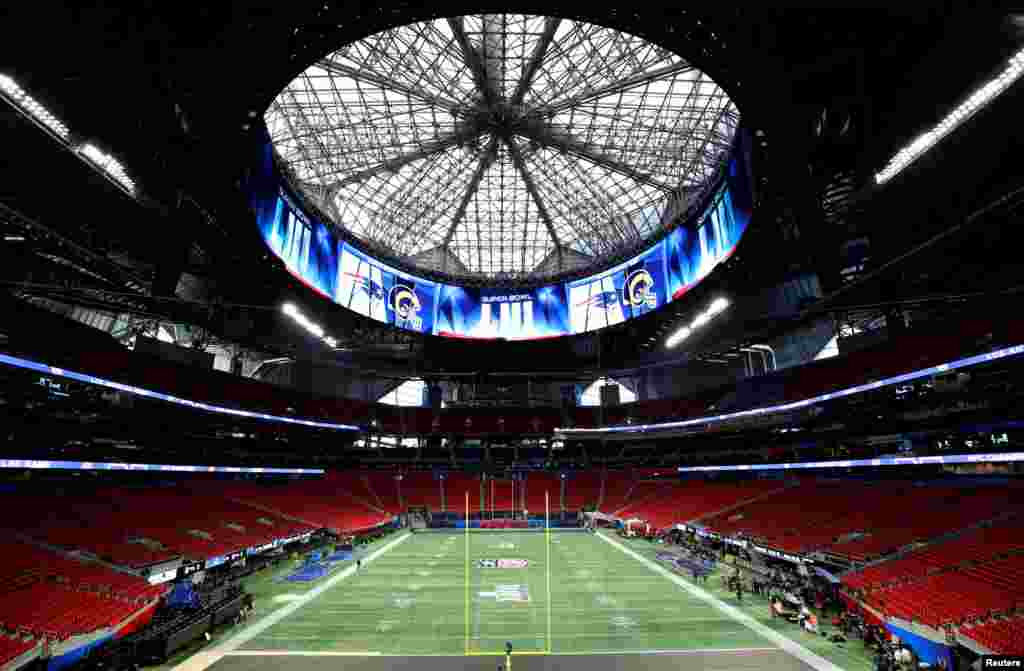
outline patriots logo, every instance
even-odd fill
[[[593,295],[576,305],[579,307],[587,306],[602,309],[609,309],[618,305],[618,294],[614,291],[605,291]]]
[[[345,275],[351,278],[354,286],[357,290],[366,294],[371,300],[383,300],[385,291],[383,287],[368,277],[355,273],[345,273]]]

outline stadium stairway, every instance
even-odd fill
[[[402,496],[406,509],[410,507],[424,506],[431,511],[442,511],[442,481],[437,478],[433,471],[411,471],[404,474],[400,483]]]
[[[584,506],[596,506],[599,501],[603,477],[601,472],[589,471],[583,471],[574,474],[565,480],[565,494],[564,509],[571,511],[581,510]]]
[[[631,497],[637,483],[632,473],[619,471],[605,470],[604,485],[604,493],[599,510],[608,513],[612,513],[626,506]]]
[[[396,478],[397,473],[391,471],[375,472],[362,475],[361,480],[374,499],[379,502],[379,508],[390,514],[395,515],[406,511],[405,503],[402,499],[400,488],[403,482]]]
[[[771,489],[750,498],[738,501],[723,508],[703,513],[688,520],[682,520],[683,522],[696,523],[705,519],[729,513],[744,506],[755,503],[761,500],[783,492],[791,487],[796,486],[797,481],[791,481],[779,487]]]
[[[672,483],[644,480],[638,480],[630,490],[628,498],[622,506],[615,510],[611,511],[611,514],[618,517],[629,516],[632,511],[645,503],[662,495],[670,489]]]
[[[278,515],[285,519],[306,525],[312,528],[316,528],[317,524],[315,522],[297,517],[264,505],[252,500],[237,499],[226,496],[227,500],[236,502],[243,505],[247,505],[259,510],[276,515]]]
[[[982,520],[962,528],[958,528],[941,535],[922,542],[915,542],[899,548],[889,556],[875,559],[861,565],[856,565],[844,572],[842,576],[864,575],[864,572],[876,566],[883,565],[887,568],[894,566],[898,560],[912,556],[939,545],[936,549],[941,552],[949,546],[944,545],[963,538],[969,538],[975,532],[999,526],[1005,523],[1012,523],[1024,515],[1024,510],[1015,508],[1001,513],[991,518]]]
[[[1005,655],[1024,655],[1024,614],[1017,614],[994,618],[987,622],[959,627],[958,638],[968,638],[974,641],[991,653]]]
[[[738,508],[744,502],[758,501],[785,491],[789,486],[779,481],[752,481],[740,484],[726,483],[708,483],[696,481],[675,481],[666,484],[653,494],[632,504],[622,512],[621,516],[643,519],[657,529],[665,529],[677,523],[690,522]]]
[[[43,639],[56,643],[79,637],[109,637],[124,627],[124,623],[147,611],[151,615],[155,601],[167,591],[166,586],[152,586],[143,578],[94,562],[89,562],[21,540],[0,541],[0,637],[0,664],[4,664],[29,652]]]

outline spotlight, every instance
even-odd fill
[[[670,336],[666,343],[667,348],[672,348],[687,338],[691,333],[691,329],[684,326]]]
[[[728,308],[730,304],[728,300],[725,297],[721,297],[714,300],[708,308],[708,312],[713,315],[717,314],[723,311]]]

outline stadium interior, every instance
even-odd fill
[[[511,2],[417,2],[53,3],[43,0],[0,11],[0,537],[0,671],[157,671],[582,669],[871,671],[1024,668],[1024,444],[1024,269],[1014,231],[1024,220],[1024,181],[1016,153],[1024,141],[1024,14],[995,8],[798,9]]]

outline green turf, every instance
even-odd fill
[[[282,597],[288,598],[306,592],[311,585],[301,585],[297,588],[295,583],[280,582],[279,579],[297,570],[304,561],[287,559],[275,567],[270,567],[243,579],[244,588],[253,598],[253,611],[246,623],[254,623],[264,616],[280,608],[283,604]],[[211,632],[213,640],[209,643],[201,638],[178,651],[162,664],[146,667],[155,671],[172,669],[198,651],[211,646],[223,639],[237,633],[242,628],[228,624],[216,628]],[[376,545],[391,540],[390,536]]]
[[[720,571],[712,575],[707,582],[698,583],[701,587],[720,600],[741,610],[758,621],[848,671],[866,671],[875,668],[873,658],[867,651],[861,641],[854,640],[838,646],[819,635],[814,635],[800,629],[795,625],[781,618],[771,618],[766,598],[747,594],[742,603],[737,603],[734,595],[723,588]],[[631,539],[622,542],[635,551],[652,559],[662,547],[645,540]],[[830,635],[833,631],[828,617],[822,617],[819,621],[820,627]]]
[[[470,534],[470,601],[466,600],[466,536],[462,534],[416,534],[366,566],[361,573],[337,585],[245,644],[245,650],[370,651],[392,654],[463,654],[467,647],[467,613],[469,629],[468,648],[474,652],[498,652],[509,640],[517,651],[572,653],[675,649],[774,647],[767,641],[597,537],[582,533],[552,533],[549,547],[543,533],[495,532]],[[526,559],[528,568],[478,568],[479,559]],[[528,594],[528,601],[507,600],[519,594]],[[550,553],[550,599],[548,592],[548,558]]]

